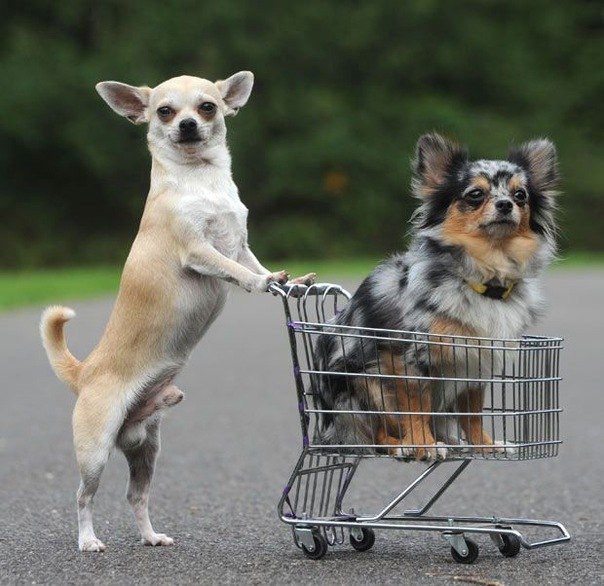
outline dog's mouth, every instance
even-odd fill
[[[487,229],[493,227],[495,228],[500,227],[517,228],[518,223],[513,217],[509,216],[501,216],[485,223],[480,227]]]
[[[518,226],[517,222],[510,218],[498,218],[482,225],[481,228],[487,235],[494,238],[505,237],[513,233],[517,230]]]
[[[509,218],[502,218],[504,219],[500,219],[494,220],[484,225],[485,227],[494,226],[511,226],[515,227],[516,223],[513,219]]]
[[[178,144],[193,144],[202,142],[202,138],[198,135],[194,136],[188,136],[179,138],[176,142]]]

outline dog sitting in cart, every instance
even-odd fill
[[[504,449],[490,436],[482,421],[484,386],[480,381],[500,371],[502,354],[490,340],[518,339],[540,314],[543,307],[539,277],[555,255],[555,190],[558,179],[555,145],[547,139],[534,140],[510,149],[506,160],[470,160],[467,149],[435,133],[422,136],[417,143],[412,190],[421,203],[413,217],[412,241],[406,254],[396,254],[378,266],[362,283],[346,307],[335,317],[334,326],[403,331],[410,333],[397,343],[387,337],[379,343],[366,337],[334,334],[334,330],[318,337],[314,351],[320,372],[318,400],[322,414],[319,443],[346,446],[367,445],[405,459],[432,460],[446,458],[448,446],[467,443],[484,452]],[[466,413],[455,417],[446,413]]]

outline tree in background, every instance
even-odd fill
[[[93,88],[97,81],[109,79],[150,86],[182,73],[217,79],[248,68],[257,76],[250,104],[228,125],[236,182],[251,213],[251,242],[262,258],[383,255],[402,246],[407,221],[415,204],[409,196],[409,162],[417,136],[433,128],[467,143],[475,155],[502,159],[509,143],[547,134],[558,144],[566,194],[562,200],[565,248],[604,249],[600,225],[604,212],[603,120],[604,74],[601,61],[604,51],[601,3],[594,0],[470,1],[419,0],[370,2],[330,1],[297,2],[226,0],[222,2],[129,0],[47,2],[31,0],[11,5],[0,24],[0,74],[5,83],[0,94],[0,159],[3,171],[0,192],[0,267],[40,266],[123,260],[137,227],[147,190],[149,167],[142,128],[127,125],[105,108]]]

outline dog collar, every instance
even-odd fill
[[[512,281],[508,286],[492,284],[493,283],[481,283],[470,281],[466,281],[469,287],[479,294],[491,299],[500,300],[507,300],[511,293],[516,283]]]

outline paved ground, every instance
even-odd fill
[[[38,309],[0,316],[0,370],[3,382],[0,392],[0,583],[101,584],[261,584],[451,584],[465,581],[481,584],[602,584],[602,460],[604,396],[602,389],[604,271],[555,272],[546,282],[552,309],[538,331],[565,336],[562,432],[565,440],[560,458],[526,463],[474,463],[456,483],[441,510],[448,512],[514,515],[556,519],[566,524],[574,539],[562,546],[522,552],[516,559],[504,559],[487,539],[478,539],[482,554],[472,567],[453,563],[446,545],[437,534],[382,532],[372,551],[361,554],[340,546],[318,562],[306,560],[292,544],[290,531],[276,519],[276,503],[297,456],[300,443],[289,355],[279,301],[270,295],[254,296],[235,291],[224,313],[200,345],[179,380],[188,397],[167,416],[163,428],[163,447],[152,493],[152,517],[156,527],[177,539],[174,548],[140,547],[125,497],[126,465],[119,453],[111,459],[96,500],[96,531],[109,547],[104,554],[79,554],[76,544],[75,490],[78,482],[71,444],[70,415],[74,397],[52,376],[37,335]],[[111,300],[73,304],[79,315],[69,327],[70,347],[83,357],[94,345],[110,312]],[[369,500],[391,493],[399,478],[420,466],[376,461],[361,491]]]

